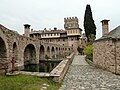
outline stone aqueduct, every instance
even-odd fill
[[[27,37],[20,35],[15,31],[7,29],[7,28],[1,25],[0,26],[0,73],[3,73],[7,71],[5,70],[10,71],[11,69],[11,63],[12,57],[15,57],[16,63],[16,67],[19,69],[23,69],[25,64],[30,63],[39,63],[39,60],[44,59],[47,54],[47,58],[48,57],[54,58],[65,57],[65,55],[70,54],[72,51],[72,47],[67,46],[63,46],[56,44],[49,43],[43,42],[39,40],[37,40]]]

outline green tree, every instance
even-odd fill
[[[85,32],[88,42],[91,42],[95,40],[96,36],[96,28],[92,15],[92,13],[90,5],[87,5],[86,8],[84,18],[84,26]]]

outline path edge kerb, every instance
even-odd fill
[[[53,81],[60,83],[61,83],[61,82],[63,79],[68,69],[71,64],[75,54],[74,53],[74,52],[69,55],[71,56],[67,56],[67,58],[60,62],[50,73],[50,77],[54,78],[53,79]]]

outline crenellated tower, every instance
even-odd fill
[[[79,22],[77,17],[68,17],[70,18],[66,17],[68,18],[64,18],[64,27],[67,32],[68,41],[68,45],[73,47],[73,49],[76,53],[77,49],[78,45],[79,45],[79,41],[81,36],[81,31],[82,31],[79,27]]]
[[[64,27],[66,30],[69,29],[79,28],[79,26],[78,22],[79,24],[78,19],[77,17],[68,17],[70,18],[66,17],[68,18],[64,18],[64,23],[65,21]]]
[[[68,17],[70,18],[66,17],[68,18],[64,18],[64,27],[67,32],[68,37],[70,34],[70,36],[73,35],[80,35],[81,33],[81,29],[79,27],[79,22],[77,17]]]

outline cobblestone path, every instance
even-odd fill
[[[113,74],[110,72],[105,71],[101,69],[98,69],[89,65],[85,62],[85,60],[84,56],[81,56],[77,55],[79,56],[75,56],[75,58],[74,58],[72,63],[63,81],[63,83],[59,90],[120,90],[120,76]]]

